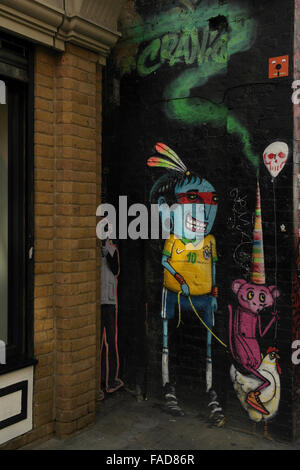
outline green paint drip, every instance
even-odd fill
[[[227,131],[231,134],[238,134],[241,139],[243,146],[245,154],[254,167],[258,170],[259,164],[259,157],[252,152],[251,144],[250,139],[250,135],[246,128],[243,127],[237,119],[233,115],[229,114],[227,120]]]
[[[251,146],[251,139],[248,130],[237,120],[235,116],[229,113],[227,107],[223,104],[216,104],[201,98],[182,98],[178,97],[167,102],[165,107],[166,113],[169,118],[178,120],[190,125],[209,124],[214,127],[226,126],[228,133],[238,135],[243,145],[243,149],[246,156],[257,170],[259,163],[259,157],[253,153]]]
[[[225,126],[229,134],[235,134],[239,136],[243,145],[245,155],[255,168],[258,168],[259,161],[258,156],[253,153],[251,147],[250,135],[247,129],[230,113],[224,104],[217,104],[202,98],[194,97],[190,97],[190,93],[193,88],[202,86],[208,81],[208,77],[226,72],[226,64],[211,62],[206,64],[206,68],[195,68],[186,70],[174,81],[166,88],[164,96],[166,100],[165,109],[168,118],[178,120],[190,125],[209,124],[215,127]]]
[[[207,63],[205,68],[195,68],[186,70],[174,81],[167,88],[164,95],[166,102],[165,109],[167,116],[171,119],[181,120],[187,124],[194,125],[209,123],[216,127],[226,125],[227,113],[227,108],[223,105],[214,104],[213,102],[196,97],[190,98],[190,92],[193,88],[203,86],[208,80],[207,76],[224,72],[224,65],[215,63]]]

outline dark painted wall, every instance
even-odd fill
[[[294,116],[294,152],[293,156],[294,166],[294,249],[293,290],[293,343],[292,347],[293,351],[292,355],[293,389],[294,432],[295,439],[299,435],[300,417],[300,368],[299,349],[300,327],[300,261],[299,241],[300,203],[300,179],[299,175],[300,151],[299,147],[300,137],[300,125],[299,88],[296,83],[299,79],[300,54],[299,33],[300,7],[300,1],[296,0],[295,5],[294,32],[294,81],[292,85],[294,91],[292,97]]]
[[[276,331],[273,326],[261,343],[262,352],[270,345],[279,348],[281,372],[281,394],[279,410],[269,426],[270,434],[290,438],[292,430],[291,393],[291,362],[293,221],[292,158],[293,120],[291,101],[292,59],[288,77],[268,79],[268,61],[270,57],[293,55],[293,1],[270,0],[260,1],[135,0],[127,3],[121,23],[123,37],[108,64],[104,81],[104,148],[103,157],[105,198],[117,205],[119,195],[128,195],[128,206],[134,202],[148,204],[151,186],[166,170],[146,167],[147,158],[155,154],[154,144],[161,141],[176,151],[188,168],[200,174],[214,185],[219,197],[218,213],[212,232],[216,238],[218,254],[217,281],[219,288],[219,303],[215,331],[227,344],[228,340],[228,304],[238,305],[230,286],[236,278],[246,278],[250,275],[257,174],[260,182],[266,279],[267,286],[277,284],[281,294],[277,302],[280,319]],[[161,370],[162,325],[160,314],[162,277],[161,256],[163,242],[158,240],[119,240],[121,271],[119,282],[119,330],[120,364],[124,380],[131,385],[138,384],[155,397],[161,390]],[[189,316],[179,334],[180,359],[178,365],[179,386],[184,390],[204,392],[205,333],[195,316]],[[227,415],[227,422],[250,430],[251,424],[248,414],[240,405],[229,376],[231,356],[217,341],[213,341],[213,380]],[[263,150],[274,141],[283,141],[288,145],[290,154],[285,167],[273,182],[263,162]],[[267,311],[262,319],[265,325],[271,317]],[[206,406],[199,400],[199,407],[206,413]]]

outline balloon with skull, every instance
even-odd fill
[[[269,172],[273,178],[277,177],[284,167],[286,163],[288,156],[289,151],[288,147],[286,143],[277,141],[269,145],[265,150],[263,156],[264,162]]]

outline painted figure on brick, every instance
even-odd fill
[[[175,387],[175,378],[170,376],[169,363],[169,321],[176,322],[179,327],[181,320],[181,312],[187,312],[192,315],[196,314],[207,330],[206,361],[206,389],[214,399],[213,405],[218,411],[213,417],[218,426],[224,424],[224,417],[221,407],[216,406],[217,402],[215,394],[212,389],[212,373],[211,350],[212,330],[214,326],[214,314],[218,309],[217,299],[216,272],[217,252],[215,239],[211,232],[217,212],[218,200],[215,188],[206,180],[200,176],[188,170],[176,153],[164,144],[158,143],[155,148],[158,153],[164,155],[168,159],[155,156],[148,159],[147,164],[151,167],[162,167],[168,170],[154,185],[151,191],[151,202],[158,204],[163,227],[168,226],[170,236],[165,242],[162,257],[162,264],[164,272],[164,278],[162,295],[161,314],[163,321],[162,379],[167,410],[174,414],[181,415],[185,414],[177,402]],[[179,318],[174,318],[177,309]]]
[[[232,284],[232,290],[237,295],[238,306],[234,314],[231,306],[229,304],[229,340],[230,348],[235,364],[231,369],[231,376],[235,389],[242,404],[248,411],[251,418],[258,421],[257,416],[266,421],[269,415],[276,412],[279,402],[279,369],[277,365],[278,353],[277,349],[271,346],[263,356],[259,342],[276,322],[278,318],[276,306],[276,299],[281,295],[276,286],[266,286],[264,261],[263,238],[261,216],[260,191],[258,183],[257,188],[257,202],[255,218],[251,280],[247,281],[243,279],[237,279]],[[262,317],[266,308],[272,308],[271,318],[266,326],[262,329]],[[274,362],[273,373],[266,366]]]
[[[119,254],[118,249],[109,238],[111,231],[111,224],[105,219],[102,220],[106,223],[107,233],[107,238],[102,240],[101,255],[101,310],[100,365],[101,369],[100,378],[100,391],[98,399],[100,400],[104,398],[104,388],[108,394],[117,390],[123,386],[122,380],[118,377],[119,371],[118,336],[117,328],[118,324],[118,306],[117,285],[120,268]]]

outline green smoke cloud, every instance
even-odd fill
[[[127,60],[130,61],[130,68],[124,60],[125,71],[131,71],[133,63],[137,64],[137,71],[141,76],[145,76],[158,70],[163,63],[171,67],[176,63],[185,62],[186,66],[177,78],[166,87],[164,94],[166,115],[171,119],[182,121],[187,124],[194,126],[209,124],[214,127],[225,126],[229,134],[238,135],[242,142],[245,155],[255,168],[258,168],[258,158],[251,150],[251,138],[249,132],[227,108],[224,104],[219,104],[197,97],[192,97],[192,90],[197,88],[198,92],[212,77],[226,73],[229,58],[234,54],[249,50],[254,42],[256,35],[256,25],[247,8],[246,1],[220,5],[218,1],[204,0],[194,8],[173,8],[168,11],[155,14],[123,31],[123,39],[128,45],[146,43],[146,47],[139,57],[134,59],[128,56]],[[209,31],[209,19],[225,15],[228,25],[228,32]],[[186,53],[189,39],[193,43],[198,40],[198,31],[202,37],[202,46],[195,47],[196,55]],[[181,37],[177,48],[171,52],[166,46],[167,42],[170,48],[177,37]],[[210,38],[204,48],[204,38]],[[145,57],[150,60],[150,64],[146,66]]]
[[[211,62],[206,64],[206,69],[198,68],[189,69],[184,72],[166,88],[164,96],[166,101],[165,106],[165,111],[169,119],[175,119],[194,126],[201,124],[209,124],[214,127],[218,127],[225,126],[229,134],[234,134],[238,135],[242,142],[245,155],[255,168],[258,168],[259,161],[258,156],[253,153],[251,146],[251,138],[248,131],[228,109],[224,104],[217,104],[202,98],[194,97],[190,97],[190,93],[193,88],[203,86],[209,79],[213,75],[224,73],[224,66],[221,64]]]

